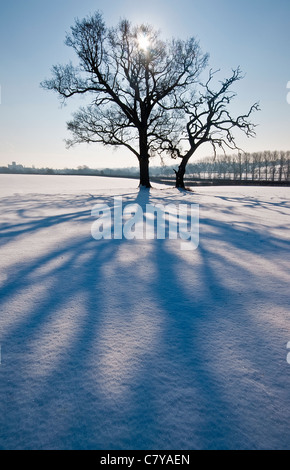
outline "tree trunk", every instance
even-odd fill
[[[147,155],[147,158],[143,157],[144,158],[139,158],[140,177],[140,181],[139,186],[142,187],[150,188],[151,187],[149,173],[149,159]]]
[[[147,125],[144,125],[139,131],[139,147],[140,155],[139,159],[140,175],[140,182],[139,186],[142,187],[150,188],[151,187],[149,174],[149,155],[148,142],[147,129]]]
[[[184,177],[186,170],[186,166],[189,159],[190,158],[184,157],[183,158],[181,162],[177,171],[175,170],[174,169],[176,176],[176,188],[180,188],[184,189],[185,188],[184,181]]]

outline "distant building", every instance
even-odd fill
[[[24,169],[23,165],[19,164],[15,163],[17,162],[12,162],[12,163],[10,166],[8,163],[8,169],[11,170],[16,171],[20,171]]]

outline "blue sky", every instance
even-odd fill
[[[0,165],[6,165],[12,161],[31,166],[62,168],[86,165],[96,168],[135,165],[136,159],[124,150],[112,151],[96,145],[83,145],[67,150],[64,141],[69,135],[66,129],[66,122],[74,111],[82,104],[81,99],[75,99],[65,107],[61,107],[56,95],[40,88],[39,83],[50,76],[51,66],[58,63],[66,63],[73,57],[70,49],[64,45],[65,34],[73,24],[76,17],[81,18],[97,10],[102,10],[107,25],[114,26],[122,16],[136,23],[149,23],[160,29],[164,38],[176,37],[187,38],[193,35],[199,39],[203,51],[210,53],[210,66],[214,69],[220,69],[220,79],[227,77],[233,68],[240,66],[247,76],[234,88],[238,94],[234,107],[237,113],[243,112],[256,101],[260,101],[261,111],[253,117],[258,126],[256,139],[249,140],[242,137],[238,142],[246,151],[271,150],[290,150],[290,106],[287,102],[287,84],[290,80],[290,0],[246,0],[240,3],[227,0],[209,0],[205,2],[190,0],[110,0],[104,1],[80,0],[51,0],[47,2],[40,0],[6,0],[1,2],[0,29],[0,77],[1,93],[0,116]],[[208,149],[201,149],[199,155],[208,154]],[[157,159],[151,164],[159,164]]]

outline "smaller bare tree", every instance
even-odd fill
[[[176,187],[180,188],[184,188],[184,177],[186,170],[187,163],[202,144],[209,143],[212,145],[215,156],[217,153],[217,149],[222,149],[225,153],[227,149],[234,150],[240,150],[236,143],[235,130],[240,130],[248,137],[255,137],[255,126],[249,119],[253,112],[259,109],[258,103],[254,104],[247,113],[233,117],[228,109],[230,104],[237,94],[231,91],[231,86],[243,78],[240,68],[236,68],[229,79],[222,81],[218,90],[214,91],[211,87],[215,72],[210,71],[208,80],[205,84],[201,84],[201,90],[198,97],[192,95],[188,97],[182,97],[178,102],[178,108],[183,111],[185,123],[183,132],[177,145],[168,139],[161,144],[166,147],[171,151],[172,158],[177,158],[181,160],[176,175]],[[184,142],[186,142],[187,149],[183,150]]]

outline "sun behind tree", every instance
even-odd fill
[[[53,78],[43,81],[42,86],[46,89],[55,91],[63,101],[75,95],[91,95],[91,105],[82,108],[73,115],[73,120],[67,123],[73,137],[67,141],[69,146],[84,142],[92,142],[101,143],[107,146],[124,147],[131,151],[138,159],[140,170],[140,186],[150,187],[149,170],[149,160],[151,156],[168,151],[161,148],[160,142],[169,136],[173,137],[177,130],[177,115],[171,110],[174,103],[174,91],[181,93],[197,82],[200,73],[207,63],[207,55],[202,54],[198,43],[193,37],[185,41],[179,40],[162,41],[160,37],[160,33],[148,25],[132,26],[129,21],[123,20],[114,28],[109,28],[105,25],[102,15],[98,12],[82,20],[77,20],[66,38],[66,45],[74,50],[79,60],[78,66],[69,65],[58,65],[53,67]]]
[[[137,37],[138,47],[142,50],[146,52],[149,49],[150,45],[150,39],[146,34],[141,32],[142,33],[139,33]]]

